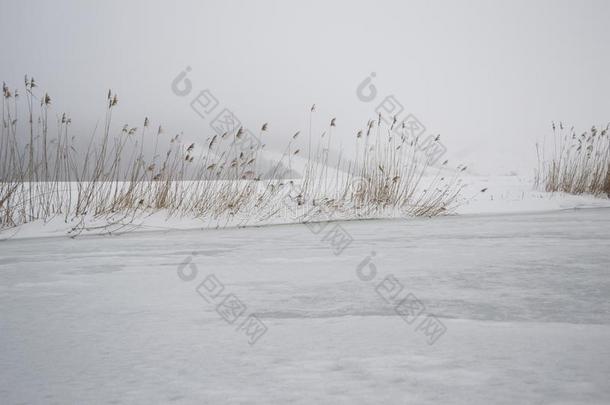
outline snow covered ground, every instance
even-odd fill
[[[138,232],[112,237],[10,239],[0,244],[0,403],[35,403],[326,403],[603,404],[610,403],[610,208],[591,208],[494,215],[467,215],[426,219],[358,221],[323,225],[289,225],[239,229]],[[496,192],[492,188],[477,198],[526,200],[518,191]]]
[[[302,222],[304,216],[312,207],[288,207],[284,199],[279,198],[273,206],[266,207],[265,212],[278,212],[274,215],[263,215],[258,208],[251,212],[247,210],[231,217],[225,216],[217,218],[191,218],[187,215],[181,217],[177,214],[170,216],[163,210],[140,214],[135,217],[118,213],[112,218],[101,217],[95,218],[90,216],[67,219],[59,215],[47,221],[38,220],[21,225],[17,227],[0,231],[0,240],[17,239],[38,237],[113,234],[119,234],[146,231],[192,230],[233,227],[254,226]],[[600,198],[589,195],[573,195],[562,193],[547,193],[536,190],[530,178],[516,176],[485,176],[464,174],[460,176],[464,187],[458,199],[456,208],[450,214],[465,215],[521,213],[544,212],[577,208],[610,208],[610,198]],[[404,218],[405,213],[392,211],[373,214],[379,218]],[[332,219],[353,218],[359,215],[367,217],[371,214],[364,212],[357,213],[347,212],[342,217],[340,212]],[[455,173],[447,170],[447,177]]]

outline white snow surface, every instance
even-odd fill
[[[37,220],[13,228],[0,231],[0,240],[57,236],[119,234],[146,231],[193,230],[285,224],[302,222],[304,211],[284,206],[282,201],[278,199],[278,214],[268,218],[263,214],[264,219],[251,219],[262,213],[251,214],[247,212],[240,213],[236,216],[215,218],[191,218],[187,216],[170,215],[163,210],[127,217],[119,213],[112,218],[101,217],[96,219],[90,216],[67,219],[59,215],[47,221]],[[451,211],[449,215],[497,214],[543,212],[579,208],[591,208],[610,207],[610,198],[588,195],[573,195],[562,193],[549,193],[536,190],[530,178],[515,176],[484,176],[463,174],[460,178],[465,186],[458,201],[456,209]],[[390,211],[374,214],[378,218],[397,218],[404,219],[404,213]],[[80,228],[77,234],[71,231],[76,227]],[[339,214],[335,219],[347,219]],[[452,175],[454,171],[447,171],[446,176]],[[80,227],[84,223],[84,230]]]
[[[214,403],[441,404],[610,404],[610,208],[544,211],[497,214],[477,214],[431,218],[350,221],[309,227],[301,224],[229,229],[144,231],[113,236],[13,238],[0,244],[0,404],[164,403],[189,404]],[[410,294],[424,306],[418,317],[401,316],[376,290],[390,275],[403,286],[400,297]],[[217,304],[232,294],[247,307],[231,325],[217,312]],[[254,313],[268,329],[252,346],[239,324]],[[511,205],[530,198],[514,189],[500,193],[491,188],[481,196]],[[205,299],[197,291],[203,281],[216,280],[225,287],[217,297]],[[434,318],[447,328],[433,343],[420,322]],[[335,249],[330,231],[339,229],[348,233],[352,241],[344,250]],[[472,200],[470,207],[487,200]]]

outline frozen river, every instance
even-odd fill
[[[286,403],[541,403],[610,404],[610,209],[583,209],[547,213],[355,222],[220,230],[135,233],[115,237],[50,238],[11,240],[0,243],[0,403]]]

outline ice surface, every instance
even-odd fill
[[[538,403],[551,404],[610,404],[610,209],[600,208],[508,215],[474,215],[425,219],[360,221],[328,225],[323,229],[292,225],[240,229],[144,232],[108,237],[14,239],[0,244],[0,403],[315,403],[441,403],[492,404]],[[426,307],[416,320],[402,316],[375,289],[390,274]],[[239,319],[229,325],[214,306],[231,293],[247,307]],[[256,314],[268,329],[253,346],[239,325],[248,314]],[[219,296],[207,302],[196,290],[210,274],[225,287]],[[447,328],[433,344],[419,324],[431,314]],[[344,229],[353,240],[341,253],[328,232]],[[363,281],[362,274],[369,275],[376,271],[371,281]]]

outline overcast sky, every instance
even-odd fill
[[[209,120],[200,118],[188,105],[201,90],[209,89],[219,103],[218,109],[228,108],[247,126],[255,128],[269,121],[271,145],[279,145],[297,130],[306,130],[310,104],[316,103],[320,132],[330,118],[337,116],[337,135],[350,146],[356,131],[375,115],[375,107],[390,94],[426,126],[428,133],[441,134],[451,160],[466,163],[481,173],[506,173],[513,170],[529,175],[535,165],[534,142],[550,132],[550,121],[559,119],[581,130],[610,121],[610,1],[604,1],[326,1],[312,0],[204,1],[130,1],[0,0],[0,79],[12,86],[23,86],[23,74],[31,74],[53,99],[55,112],[69,111],[76,129],[88,132],[102,117],[108,87],[120,94],[115,124],[140,125],[145,115],[155,124],[162,123],[168,132],[184,131],[187,138],[201,141],[212,133]],[[188,65],[191,94],[181,97],[172,92],[171,82]],[[358,85],[373,72],[377,97],[369,103],[356,96]]]

